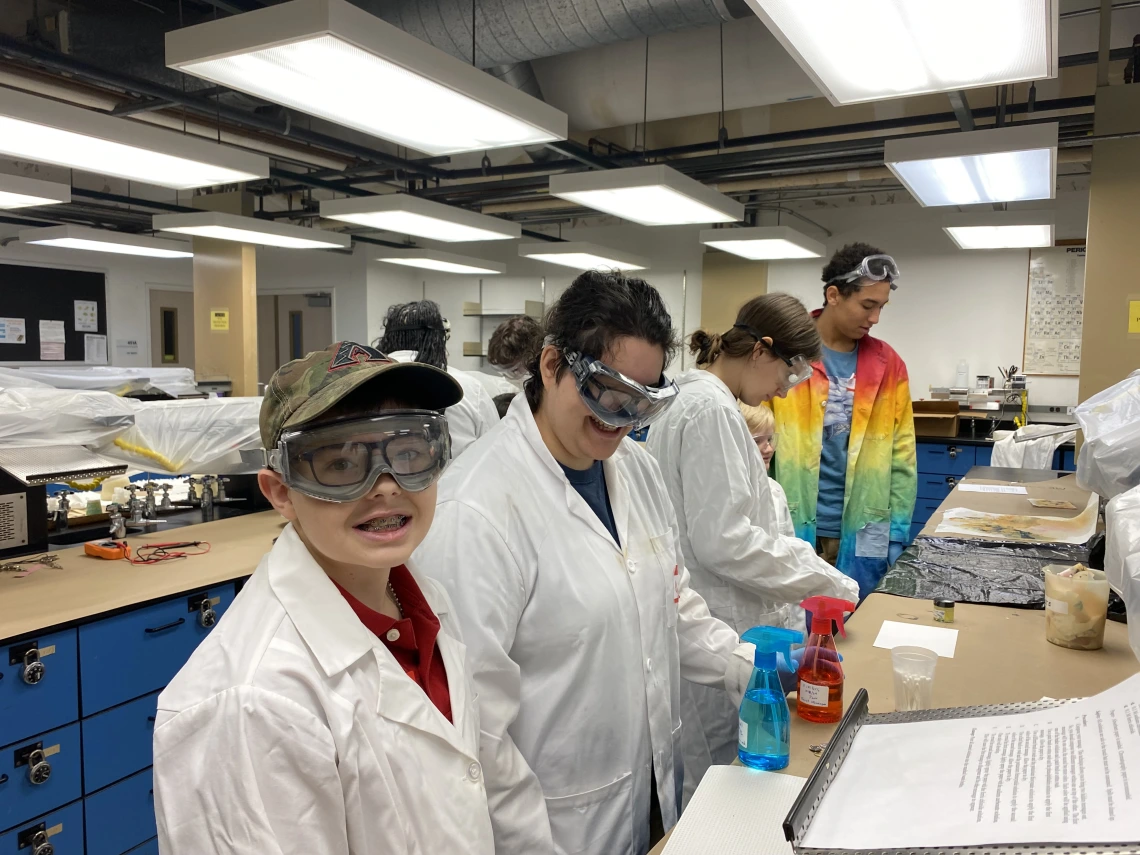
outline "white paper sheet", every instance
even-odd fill
[[[1112,843],[1140,840],[1140,674],[1099,695],[1044,711],[1014,715],[889,725],[869,725],[862,728],[801,843],[808,848],[869,849],[1015,844],[1020,843]]]
[[[43,361],[61,361],[65,360],[65,344],[60,342],[50,342],[40,341],[40,359]]]
[[[1004,494],[1027,495],[1027,488],[1020,486],[993,485],[969,483],[959,483],[957,489],[961,492],[995,493]]]
[[[945,511],[941,521],[935,530],[937,534],[963,535],[967,537],[981,537],[1028,543],[1056,543],[1085,544],[1095,533],[1099,508],[1099,496],[1091,492],[1086,506],[1078,516],[1066,518],[1025,514],[997,514],[981,512],[963,508],[952,508]]]
[[[26,343],[26,323],[24,318],[0,318],[0,343],[15,344],[22,344]]]
[[[66,343],[65,322],[52,320],[39,320],[39,339],[41,343]]]
[[[108,360],[107,345],[107,337],[104,335],[97,335],[87,334],[84,336],[85,344],[85,362],[89,364],[102,365],[106,365]]]
[[[94,301],[86,301],[78,300],[74,302],[74,318],[76,331],[83,332],[98,332],[98,303]]]
[[[958,630],[933,627],[923,625],[891,621],[884,621],[874,644],[875,647],[891,650],[900,646],[912,646],[921,647],[934,651],[942,658],[954,658],[958,634]]]
[[[663,851],[664,855],[792,855],[793,849],[783,836],[782,824],[807,779],[735,766],[712,766],[707,771]]]

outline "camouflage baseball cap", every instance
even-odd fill
[[[463,395],[461,385],[446,372],[426,364],[394,362],[376,348],[350,341],[342,341],[288,363],[277,370],[267,386],[260,414],[260,430],[263,446],[271,450],[285,430],[313,421],[364,384],[375,380],[377,400],[396,399],[413,407],[440,411],[459,402]]]

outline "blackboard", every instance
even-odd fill
[[[22,344],[0,343],[0,362],[40,362],[39,320],[63,321],[65,329],[65,361],[85,362],[85,334],[107,335],[107,315],[105,273],[20,265],[0,264],[0,318],[23,318],[26,325],[26,342]],[[75,327],[75,301],[94,301],[98,306],[97,330],[77,331]],[[55,361],[45,361],[44,365],[52,365]]]

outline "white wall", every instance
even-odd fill
[[[960,251],[940,228],[943,212],[908,202],[886,206],[845,208],[813,212],[812,217],[835,233],[826,241],[829,252],[855,240],[867,242],[896,257],[903,277],[873,334],[891,344],[907,363],[913,398],[930,398],[930,387],[953,385],[959,359],[968,360],[970,375],[998,375],[998,366],[1023,365],[1023,353],[1029,250]],[[822,305],[821,261],[776,261],[769,265],[768,290],[792,292],[812,310]],[[1057,200],[1057,238],[1084,238],[1086,227],[1088,193],[1062,193]],[[1076,405],[1077,378],[1029,377],[1030,405]]]

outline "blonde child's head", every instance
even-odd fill
[[[753,407],[739,401],[739,407],[748,425],[750,433],[757,445],[766,466],[768,466],[775,452],[776,445],[775,422],[773,411],[764,405]]]

